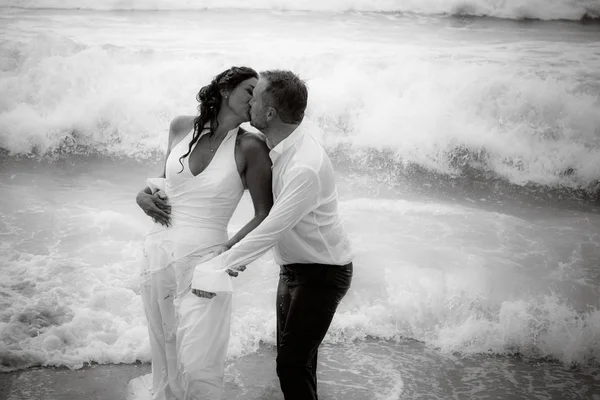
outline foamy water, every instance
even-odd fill
[[[350,159],[360,162],[371,151],[384,151],[387,162],[399,168],[416,165],[441,174],[462,175],[465,166],[518,185],[528,184],[598,191],[600,173],[599,88],[600,49],[598,25],[519,25],[384,14],[267,13],[253,10],[165,13],[30,11],[6,9],[2,20],[0,52],[0,87],[5,95],[0,102],[0,145],[12,154],[92,152],[138,158],[154,157],[166,147],[165,128],[174,114],[195,112],[194,95],[217,72],[233,64],[249,64],[257,69],[292,68],[307,79],[311,92],[307,121],[329,149],[341,148]]]
[[[324,342],[345,347],[346,353],[326,352],[325,368],[351,390],[353,376],[366,378],[361,384],[381,399],[395,398],[411,384],[397,368],[398,354],[379,364],[388,343],[414,339],[436,354],[472,357],[489,354],[556,360],[565,365],[597,366],[600,355],[600,217],[592,204],[578,210],[487,203],[473,194],[460,203],[443,196],[416,198],[400,188],[373,184],[385,173],[393,178],[414,166],[433,173],[466,178],[465,170],[473,169],[488,177],[489,192],[500,178],[516,187],[529,186],[596,191],[600,175],[599,26],[556,22],[526,24],[486,19],[441,18],[425,14],[454,13],[451,2],[381,2],[327,3],[327,13],[314,3],[297,2],[299,11],[228,10],[145,12],[166,3],[131,1],[91,3],[61,2],[63,8],[83,7],[95,10],[64,10],[2,9],[0,16],[0,159],[0,368],[5,371],[36,365],[59,365],[77,369],[88,362],[119,363],[149,361],[150,353],[139,293],[138,264],[143,237],[152,224],[132,201],[146,179],[162,169],[155,163],[165,149],[168,123],[176,114],[195,113],[195,92],[216,73],[232,65],[293,69],[307,80],[311,91],[306,123],[339,163],[361,166],[361,174],[340,173],[341,212],[356,249],[355,278]],[[238,278],[229,358],[256,353],[261,344],[274,344],[277,266],[268,254]],[[542,11],[534,2],[479,2],[468,7],[495,9],[496,16],[518,18],[516,10],[535,9],[539,18],[565,18],[593,8],[593,3],[556,1]],[[252,211],[246,197],[230,226],[231,233],[243,225]],[[347,12],[349,8],[388,12],[387,5],[422,14]],[[54,8],[58,3],[31,1],[11,5]],[[171,8],[185,8],[186,2],[169,2]],[[134,12],[98,11],[117,8],[139,10]],[[336,357],[357,366],[350,370]],[[434,365],[430,353],[421,361]],[[220,5],[235,8],[241,4],[232,2]],[[264,7],[281,8],[265,1]]]
[[[349,343],[371,337],[386,339],[414,338],[447,352],[511,354],[517,352],[533,357],[552,357],[565,363],[587,364],[599,358],[598,264],[600,257],[600,218],[595,214],[560,211],[522,218],[472,207],[425,201],[357,196],[357,187],[341,182],[341,212],[357,251],[354,287],[343,302],[325,341],[329,343]],[[146,326],[139,298],[137,268],[143,236],[151,224],[132,202],[143,168],[97,161],[91,165],[41,166],[32,171],[29,164],[4,165],[2,211],[2,288],[3,298],[1,355],[4,369],[19,368],[34,364],[80,366],[85,362],[120,362],[149,361]],[[276,288],[277,268],[270,256],[265,256],[238,279],[230,357],[255,352],[261,342],[274,343],[275,316],[272,305]],[[250,217],[251,205],[246,197],[230,228],[233,233]],[[119,183],[110,178],[119,174]]]
[[[485,16],[515,19],[522,19],[526,18],[548,20],[562,19],[569,20],[578,20],[584,17],[597,19],[600,15],[600,6],[595,0],[511,0],[507,1],[491,0],[343,0],[330,0],[326,2],[315,0],[299,0],[292,2],[281,0],[254,0],[250,3],[240,0],[169,0],[104,0],[100,1],[82,0],[1,0],[0,5],[22,8],[77,9],[102,10],[164,10],[245,9],[303,11],[328,11],[332,12],[359,11],[392,12]]]

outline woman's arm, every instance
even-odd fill
[[[254,217],[231,238],[224,244],[225,250],[230,248],[242,239],[253,230],[265,219],[273,205],[271,161],[269,155],[269,150],[264,140],[257,134],[246,132],[240,137],[239,148],[244,163],[243,176],[246,186],[249,191],[254,207]]]
[[[170,215],[171,207],[168,203],[167,197],[162,193],[153,193],[148,186],[139,192],[136,197],[136,201],[139,207],[156,222],[166,226],[170,226]],[[164,178],[166,174],[166,161],[174,145],[178,143],[193,126],[193,121],[194,117],[186,116],[177,116],[170,122],[168,143],[162,175],[160,177]]]

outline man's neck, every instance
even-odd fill
[[[268,128],[262,132],[267,138],[270,145],[274,148],[280,143],[291,135],[300,125],[294,124],[282,124],[275,127]]]

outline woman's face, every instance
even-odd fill
[[[250,121],[250,107],[249,103],[252,98],[252,94],[258,78],[250,78],[244,81],[243,81],[234,89],[228,94],[228,98],[226,99],[228,107],[233,110],[233,112],[241,117],[246,121]]]

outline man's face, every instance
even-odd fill
[[[250,111],[250,124],[259,130],[262,130],[268,127],[268,123],[267,114],[269,107],[264,106],[263,94],[268,85],[268,81],[264,78],[260,77],[254,88],[252,98],[249,103],[251,108]]]

